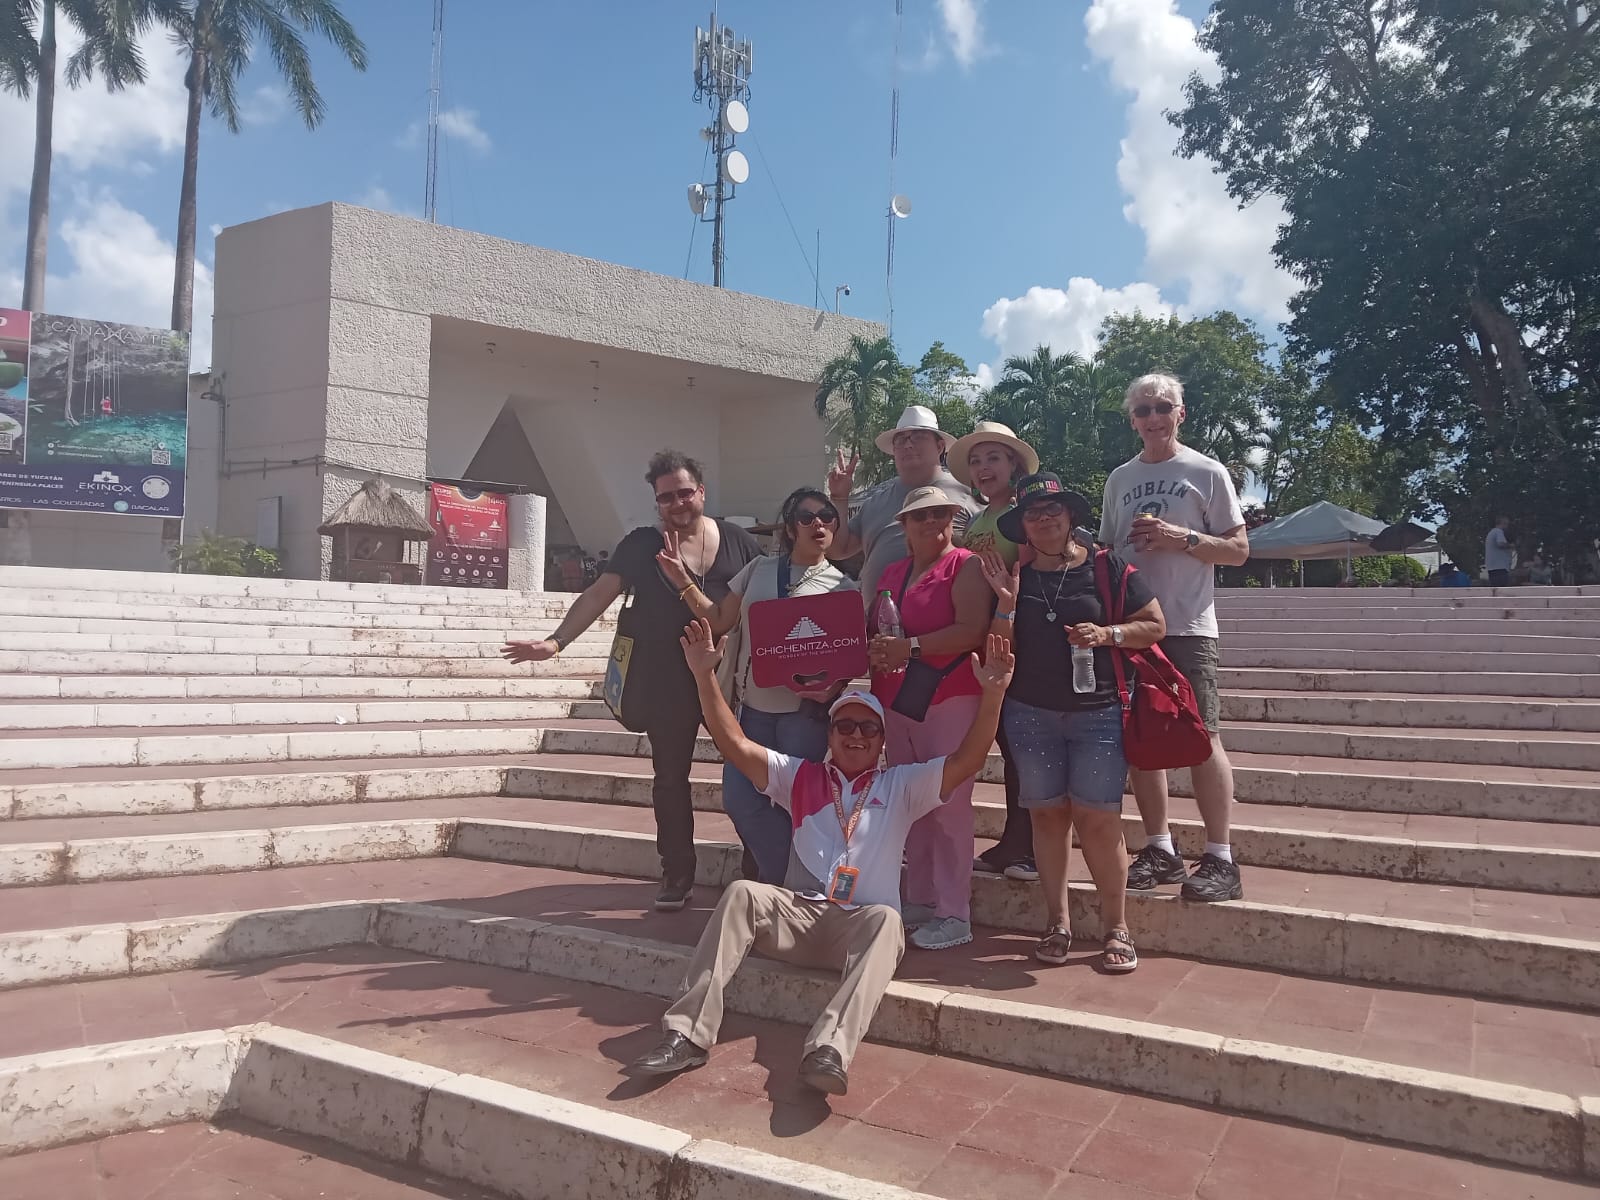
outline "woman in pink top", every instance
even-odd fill
[[[904,636],[875,635],[869,647],[874,693],[886,707],[885,755],[890,766],[934,759],[954,753],[974,720],[981,690],[967,655],[981,645],[991,620],[992,596],[976,555],[954,546],[952,528],[956,510],[942,488],[926,487],[911,490],[896,518],[904,528],[909,555],[883,572],[872,610],[875,614],[886,590],[900,613]],[[906,844],[907,872],[905,918],[914,945],[924,949],[944,949],[971,941],[970,884],[974,834],[971,781],[949,794],[945,804],[913,825]],[[926,710],[921,709],[917,689],[938,673]]]

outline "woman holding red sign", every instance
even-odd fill
[[[874,635],[869,643],[873,693],[887,708],[886,757],[890,766],[935,759],[955,752],[976,715],[980,690],[969,657],[985,640],[993,604],[977,555],[954,545],[952,527],[957,510],[942,487],[930,486],[911,490],[896,517],[904,530],[910,556],[888,566],[878,579],[879,593],[872,605]],[[914,946],[935,951],[971,942],[970,903],[974,822],[971,779],[950,794],[942,807],[917,821],[908,835],[905,919]],[[885,631],[886,595],[899,615],[900,632]]]
[[[826,494],[812,487],[799,488],[785,500],[780,513],[780,554],[750,561],[729,583],[729,594],[714,606],[707,598],[694,606],[694,615],[708,620],[718,638],[747,619],[751,604],[774,599],[856,590],[856,584],[828,561],[827,552],[839,527],[839,514]],[[751,680],[751,640],[747,635],[740,644],[735,670],[739,727],[755,744],[796,757],[820,762],[827,750],[828,724],[825,697],[807,697],[785,687],[758,687]],[[789,865],[792,819],[787,811],[775,804],[731,764],[723,764],[722,803],[745,847],[745,878],[781,886]],[[675,583],[688,576],[670,545],[657,557],[665,574]]]

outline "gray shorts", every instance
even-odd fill
[[[1199,711],[1206,729],[1213,734],[1218,733],[1220,721],[1220,700],[1218,688],[1219,648],[1218,639],[1201,636],[1175,636],[1164,637],[1158,644],[1166,656],[1188,680],[1194,692]]]

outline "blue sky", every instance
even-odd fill
[[[915,202],[897,237],[896,338],[909,358],[940,338],[986,380],[1004,357],[1044,342],[1084,351],[1108,311],[1200,311],[1233,306],[1272,329],[1291,290],[1269,259],[1276,209],[1237,212],[1205,165],[1177,160],[1161,110],[1179,102],[1183,78],[1208,65],[1192,40],[1205,6],[1185,0],[906,0],[901,49],[901,139],[895,187]],[[543,0],[448,0],[439,214],[443,222],[680,277],[693,228],[684,189],[701,175],[707,109],[692,102],[692,30],[709,19],[708,0],[637,0],[560,5]],[[847,312],[883,320],[893,0],[723,0],[720,19],[755,44],[750,133],[739,139],[753,172],[729,210],[728,286],[809,306],[816,232],[820,229],[823,302],[848,282]],[[323,47],[315,59],[330,116],[316,132],[306,132],[264,60],[246,78],[246,129],[237,137],[209,119],[202,136],[197,326],[209,318],[211,229],[334,198],[410,214],[421,211],[431,12],[430,0],[347,0],[344,8],[368,43],[370,70],[358,75]],[[140,92],[108,96],[96,84],[60,99],[47,308],[161,325],[168,310],[183,118],[181,66],[159,37],[150,43],[151,80]],[[0,305],[18,302],[28,179],[26,161],[0,180]],[[2,97],[0,124],[10,145],[30,136],[31,112],[19,99]],[[689,277],[710,281],[710,226],[696,230]],[[197,366],[209,357],[209,336],[197,329]]]

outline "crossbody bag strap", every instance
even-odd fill
[[[1122,590],[1117,602],[1113,603],[1109,573],[1109,550],[1100,549],[1095,552],[1093,569],[1097,594],[1110,624],[1120,624],[1122,619],[1122,606],[1125,601],[1125,578]],[[1111,656],[1119,699],[1125,709],[1129,703],[1129,694],[1124,656],[1117,647],[1113,646]]]

